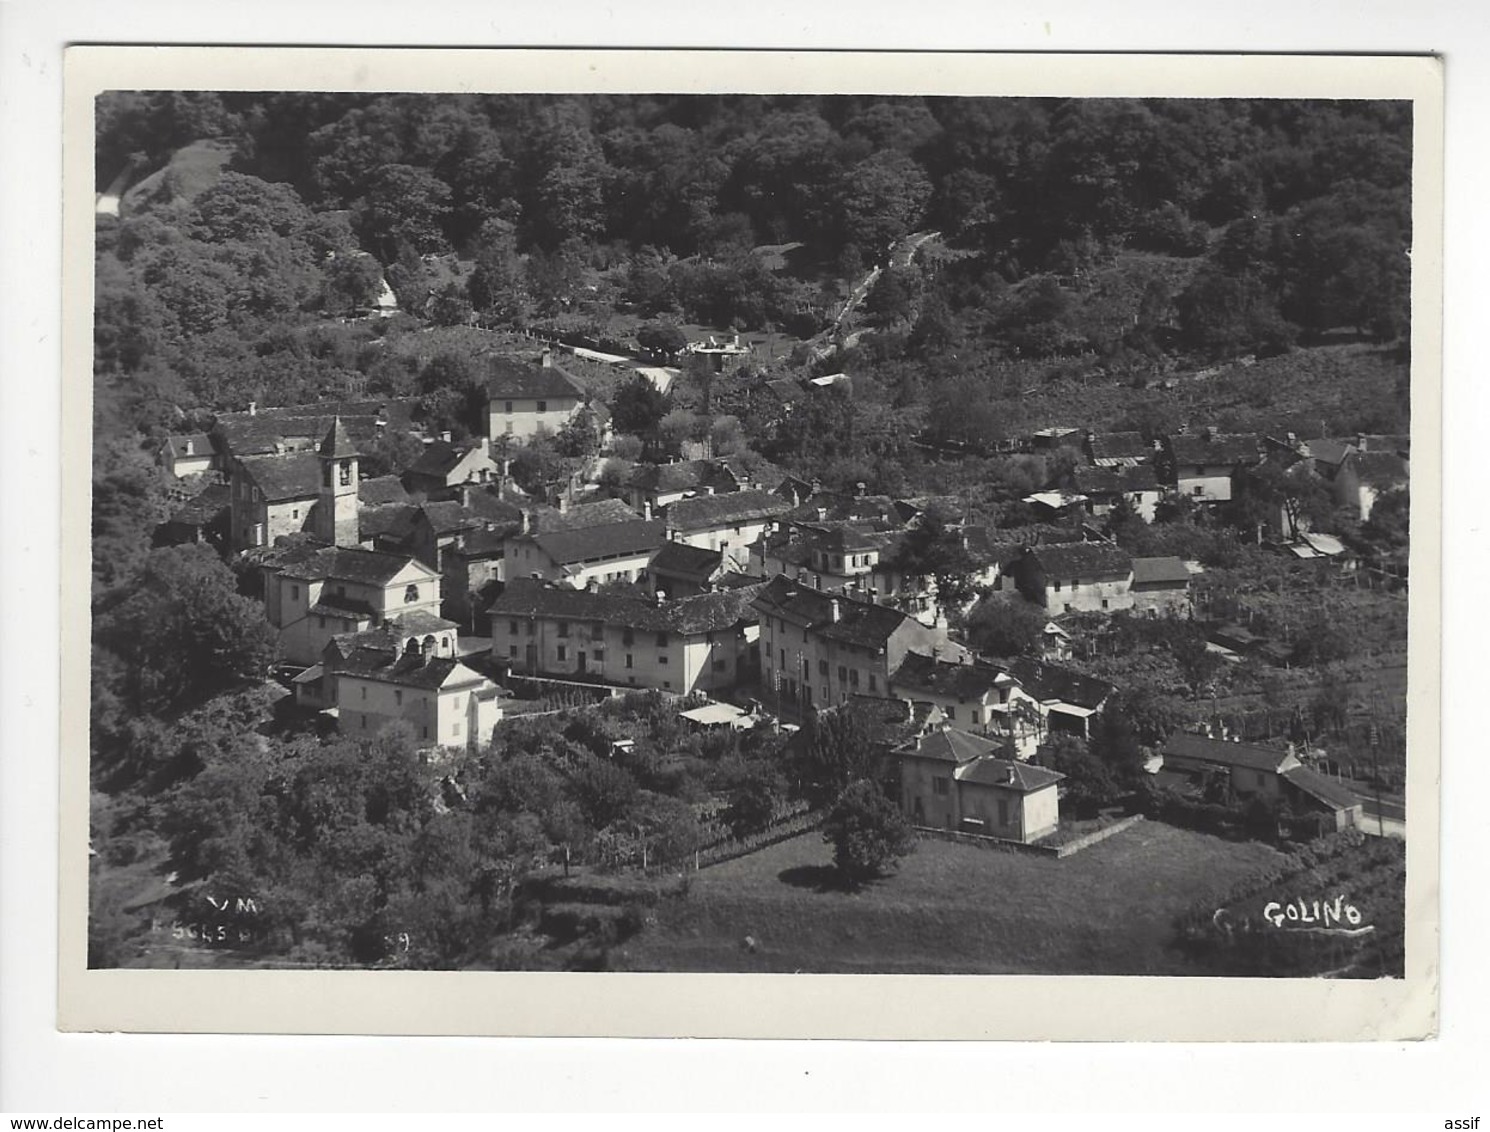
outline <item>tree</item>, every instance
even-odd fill
[[[971,557],[963,544],[961,535],[936,516],[927,514],[908,534],[896,559],[895,566],[908,577],[929,578],[935,581],[938,603],[945,609],[959,609],[972,594],[970,578],[974,568]]]
[[[1067,776],[1062,788],[1062,800],[1068,804],[1078,817],[1093,817],[1102,806],[1110,805],[1122,795],[1123,791],[1112,766],[1090,750],[1087,743],[1078,736],[1055,733],[1039,746],[1034,759],[1039,765]]]
[[[337,254],[326,267],[323,295],[324,306],[328,313],[336,315],[350,315],[374,306],[381,292],[384,280],[382,269],[374,258],[365,253]]]
[[[824,840],[833,846],[834,863],[846,886],[857,887],[883,874],[896,862],[914,849],[914,837],[908,822],[891,800],[872,781],[861,779],[846,787],[833,805],[824,823]]]
[[[1005,657],[1019,656],[1033,649],[1043,631],[1047,618],[1039,608],[1013,595],[994,595],[984,599],[970,613],[967,620],[967,633],[969,641],[977,650]]]
[[[675,362],[679,353],[688,345],[687,335],[674,324],[662,322],[649,322],[637,330],[637,340],[643,349],[671,364]]]
[[[819,712],[810,716],[800,737],[802,757],[797,768],[802,792],[809,802],[822,805],[835,797],[854,781],[874,777],[879,758],[879,747],[866,719],[859,713],[847,710]]]
[[[428,170],[399,164],[381,166],[373,175],[364,194],[354,205],[354,224],[365,245],[385,264],[392,264],[408,251],[421,255],[445,250],[446,240],[441,225],[448,212],[449,187]]]
[[[671,401],[644,375],[636,374],[616,391],[611,404],[613,426],[618,433],[628,433],[642,437],[644,441],[656,440],[658,425],[671,409]]]
[[[274,638],[258,603],[237,594],[234,576],[210,548],[199,543],[152,550],[125,600],[99,617],[95,639],[126,662],[122,696],[139,713],[170,711],[202,702],[216,694],[265,677],[274,654]]]
[[[779,777],[768,767],[754,763],[731,792],[729,804],[720,816],[733,838],[740,839],[760,832],[767,828],[775,811],[781,788]]]
[[[1186,635],[1171,642],[1170,649],[1183,676],[1195,696],[1202,695],[1222,665],[1221,658],[1208,648],[1203,636],[1198,631]]]

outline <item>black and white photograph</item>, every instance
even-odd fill
[[[1406,96],[944,93],[858,87],[797,91],[289,89],[138,83],[92,97],[91,208],[91,411],[85,410],[89,559],[85,680],[64,710],[86,719],[88,971],[575,973],[599,986],[615,974],[1082,976],[1400,983],[1432,956],[1408,962],[1414,914],[1413,870],[1437,868],[1436,784],[1414,768],[1437,768],[1435,622],[1409,640],[1409,615],[1437,611],[1437,483],[1412,511],[1413,439],[1436,469],[1436,348],[1413,315],[1426,261],[1414,254],[1419,108]]]

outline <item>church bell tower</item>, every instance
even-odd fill
[[[313,531],[317,536],[333,545],[356,547],[359,543],[358,502],[358,453],[338,415],[334,420],[318,450],[321,467],[321,481]]]

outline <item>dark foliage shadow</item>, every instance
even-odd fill
[[[856,886],[849,884],[836,867],[829,865],[819,866],[797,866],[783,870],[778,874],[778,878],[783,882],[794,887],[809,889],[818,892],[852,892]]]

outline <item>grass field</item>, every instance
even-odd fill
[[[1169,947],[1174,917],[1194,901],[1280,859],[1275,849],[1256,843],[1238,843],[1147,821],[1067,859],[987,850],[935,840],[921,840],[896,874],[854,894],[831,887],[830,849],[817,834],[808,834],[694,875],[688,897],[659,906],[655,923],[610,956],[616,969],[664,971],[1095,974],[1183,975],[1204,973]],[[745,948],[746,935],[757,941],[754,953]]]

